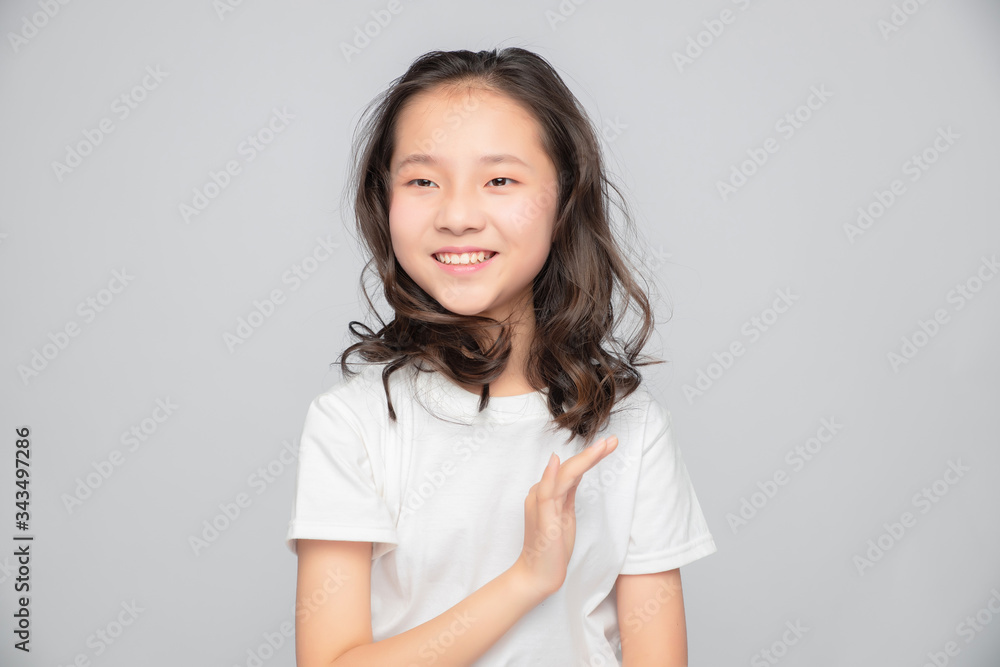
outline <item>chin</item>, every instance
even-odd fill
[[[484,312],[486,306],[481,306],[471,305],[467,303],[449,303],[438,299],[438,303],[447,310],[457,315],[470,316],[480,315],[487,316],[491,316]]]
[[[470,316],[479,315],[483,312],[481,309],[465,307],[450,306],[446,304],[442,304],[445,309],[457,315]]]

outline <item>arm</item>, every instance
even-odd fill
[[[616,589],[616,597],[623,656],[623,667],[684,667],[688,666],[686,627],[680,572],[678,568],[669,571],[638,575],[618,575]]]
[[[299,667],[350,667],[364,665],[410,665],[433,664],[437,667],[468,665],[482,655],[524,615],[544,600],[547,594],[537,591],[519,559],[513,566],[440,615],[403,633],[372,643],[370,602],[371,542],[348,542],[300,539],[297,543],[298,567],[296,623],[296,662]]]

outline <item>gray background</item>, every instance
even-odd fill
[[[294,452],[309,400],[338,379],[328,365],[348,343],[346,322],[363,317],[357,284],[362,262],[341,204],[351,133],[364,105],[424,51],[521,45],[550,59],[602,129],[608,158],[650,243],[644,260],[659,284],[657,333],[649,351],[670,360],[646,373],[652,390],[666,404],[719,551],[683,569],[692,665],[769,665],[760,652],[774,646],[783,665],[924,665],[951,640],[959,650],[948,665],[1000,665],[1000,622],[986,604],[1000,610],[998,440],[1000,280],[976,281],[977,270],[1000,252],[997,218],[1000,5],[982,0],[895,3],[916,12],[889,34],[893,2],[798,3],[789,1],[488,3],[410,1],[350,60],[341,51],[388,2],[243,2],[227,11],[201,0],[165,3],[72,2],[47,18],[37,1],[0,4],[0,133],[0,281],[3,285],[0,393],[3,438],[2,665],[68,665],[81,654],[97,665],[251,665],[270,635],[278,651],[263,650],[263,665],[294,665],[293,641],[280,628],[293,620],[296,561],[284,545],[295,481]],[[12,650],[14,428],[31,427],[32,640],[30,657]],[[723,199],[716,185],[770,137],[780,146],[735,193]],[[286,299],[244,343],[231,349],[223,338],[276,288]],[[897,178],[906,189],[873,225],[851,241],[844,229]],[[188,223],[179,211],[231,159],[242,171]],[[53,167],[106,117],[115,128],[61,181]],[[276,107],[295,116],[251,162],[239,144],[266,126]],[[327,237],[339,247],[296,289],[282,277]],[[200,551],[189,542],[243,493],[250,502]],[[18,371],[72,322],[80,328],[36,376]],[[64,500],[117,450],[122,464],[70,510]],[[791,136],[775,123],[807,102],[812,86],[830,95]],[[803,466],[787,455],[816,435],[824,418],[843,425]],[[797,298],[755,341],[743,324],[767,315],[779,289]],[[123,119],[113,101],[141,85],[148,66],[164,76]],[[93,639],[133,600],[143,611],[109,646]],[[679,70],[674,57],[702,32],[703,52]],[[914,182],[904,163],[927,150],[934,161]],[[151,434],[131,452],[120,437],[144,422]],[[856,563],[880,538],[890,548],[868,568]],[[746,349],[726,368],[710,366],[736,340]],[[916,521],[897,539],[883,533],[908,510]],[[915,335],[939,308],[949,319],[931,336]],[[908,362],[892,366],[905,338],[923,344]],[[939,127],[958,135],[945,153],[932,150]],[[787,622],[809,628],[794,645],[781,645]],[[104,297],[104,309],[88,322],[78,303]],[[162,424],[151,420],[159,398],[178,406]],[[726,9],[733,20],[715,37],[704,27]],[[116,294],[103,291],[121,269],[134,278]],[[716,376],[701,396],[689,393],[701,370]],[[951,461],[970,469],[952,483],[942,481]],[[745,524],[733,524],[744,501],[759,504]],[[959,625],[977,615],[993,622],[971,632]],[[980,290],[959,308],[956,285]],[[934,504],[913,497],[938,482]],[[32,35],[14,45],[9,33]]]

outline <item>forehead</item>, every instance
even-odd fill
[[[457,156],[465,152],[488,153],[517,152],[534,153],[543,152],[540,126],[530,111],[520,103],[504,94],[493,90],[463,86],[442,86],[414,95],[401,109],[396,124],[393,168],[400,156],[414,152]]]

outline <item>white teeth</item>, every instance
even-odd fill
[[[448,264],[472,264],[482,262],[491,257],[494,253],[490,253],[488,258],[486,251],[478,251],[480,252],[458,254],[454,253],[439,253],[434,256],[440,262]]]

